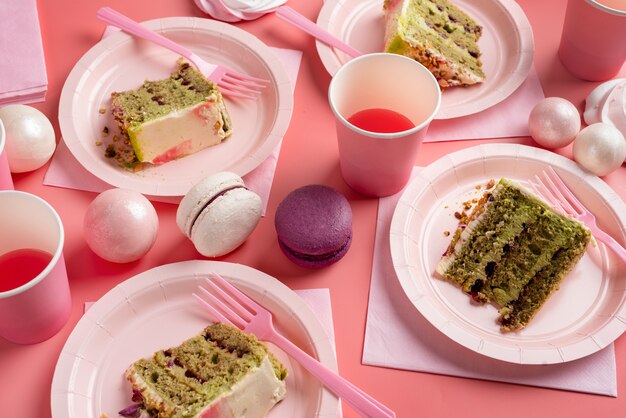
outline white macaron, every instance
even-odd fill
[[[193,243],[198,252],[207,257],[217,257],[227,254],[241,245],[250,235],[260,220],[262,213],[262,202],[259,196],[246,188],[243,180],[236,174],[229,172],[219,172],[203,179],[189,190],[182,200],[177,211],[176,222],[180,229]]]

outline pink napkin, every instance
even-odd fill
[[[457,140],[480,139],[529,136],[528,123],[528,117],[533,107],[545,97],[533,64],[526,80],[521,84],[519,88],[503,101],[494,106],[476,114],[445,120],[434,120],[429,126],[424,142],[453,141]]]
[[[331,342],[335,347],[334,326],[333,328],[331,302],[329,289],[305,289],[303,290],[293,290],[297,295],[302,298],[316,315],[324,329],[330,337]],[[339,403],[337,418],[342,418],[342,410],[341,403]],[[85,302],[84,307],[84,311],[88,310],[94,302]]]
[[[90,173],[75,159],[63,141],[60,141],[47,171],[44,177],[43,184],[53,186],[89,191],[98,193],[113,187]],[[257,193],[263,201],[263,213],[265,213],[282,141],[281,141],[270,156],[254,170],[242,178],[249,189]],[[287,49],[271,48],[282,61],[294,88],[296,82],[302,55],[301,51]],[[147,196],[150,200],[169,203],[179,203],[182,197]]]
[[[23,104],[44,101],[47,88],[47,78],[36,0],[1,0],[0,9],[0,106],[19,103]]]
[[[378,215],[364,347],[362,360],[364,364],[456,376],[505,382],[613,396],[617,396],[615,353],[613,344],[589,356],[563,364],[541,365],[518,365],[493,359],[476,353],[451,340],[432,325],[421,315],[406,297],[396,277],[390,254],[389,231],[392,216],[401,193],[379,200]]]

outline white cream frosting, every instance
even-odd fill
[[[228,390],[196,414],[194,418],[212,417],[217,418],[264,418],[272,407],[286,396],[286,383],[277,378],[269,358],[265,356],[258,368],[249,371],[247,375]],[[175,409],[147,384],[131,365],[124,374],[134,387],[140,391],[145,400],[151,407],[159,409],[169,414],[173,413]]]
[[[227,22],[235,22],[243,20],[253,20],[273,11],[278,7],[284,4],[288,0],[194,0],[197,6],[203,11],[216,19]]]
[[[286,387],[285,382],[277,379],[274,370],[268,357],[265,357],[260,366],[234,385],[231,390],[218,399],[211,405],[197,415],[197,417],[214,417],[253,418],[264,418],[272,407],[286,396]]]

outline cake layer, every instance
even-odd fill
[[[498,320],[503,331],[513,331],[524,328],[530,321],[554,291],[558,290],[561,282],[584,254],[586,245],[589,240],[589,232],[581,228],[573,231],[569,237],[570,245],[565,245],[554,254],[550,261],[528,284],[516,300],[512,301],[498,311],[501,315]]]
[[[448,248],[436,267],[436,272],[445,279],[450,281],[472,296],[478,302],[492,302],[499,306],[501,330],[508,331],[524,328],[581,257],[590,238],[590,231],[579,222],[557,213],[541,199],[511,180],[501,179],[493,189],[486,192],[469,215],[461,216],[461,222]]]
[[[476,43],[482,34],[482,27],[460,9],[447,0],[385,0],[384,7],[386,24],[385,31],[385,52],[401,54],[417,60],[429,69],[437,79],[442,88],[451,86],[468,85],[482,82],[485,78],[480,59],[480,49]]]
[[[119,127],[124,140],[107,148],[107,156],[115,158],[122,165],[132,167],[141,163],[160,164],[195,152],[218,143],[232,134],[232,125],[221,95],[216,85],[205,77],[194,67],[179,59],[178,70],[167,79],[155,81],[145,81],[139,89],[112,93],[112,114]]]
[[[486,193],[459,229],[446,253],[437,266],[437,272],[447,279],[459,285],[465,292],[472,293],[475,299],[482,301],[488,300],[489,296],[482,293],[489,275],[493,273],[491,265],[499,263],[503,256],[509,251],[515,240],[522,232],[527,224],[534,223],[538,215],[537,207],[522,197],[521,191],[516,188],[497,187]]]
[[[504,306],[510,302],[517,300],[521,292],[535,275],[549,264],[554,254],[567,243],[568,223],[564,218],[548,210],[543,210],[534,222],[525,225],[524,229],[516,239],[506,255],[500,262],[487,269],[491,273],[488,278],[488,288],[494,301],[500,306]]]
[[[262,418],[279,401],[285,397],[286,368],[255,337],[225,324],[215,324],[206,328],[202,334],[186,340],[179,346],[156,352],[150,359],[141,359],[132,364],[125,374],[135,393],[134,400],[139,401],[138,409],[144,409],[150,417],[170,417],[174,418],[201,417],[241,417]]]

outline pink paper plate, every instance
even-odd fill
[[[532,29],[523,11],[514,0],[455,0],[456,4],[476,20],[483,28],[483,34],[479,41],[479,46],[482,52],[481,58],[487,78],[483,84],[465,88],[449,88],[444,91],[440,109],[435,119],[448,119],[473,114],[499,103],[515,91],[527,77],[533,61],[534,53],[534,46]],[[383,50],[384,24],[382,0],[327,0],[322,7],[316,23],[337,37],[364,53],[379,52]],[[318,41],[316,45],[320,57],[328,72],[333,75],[341,65],[349,60],[349,56]]]
[[[178,344],[187,338],[197,334],[210,322],[208,313],[190,296],[208,273],[215,272],[230,280],[273,313],[277,330],[301,348],[315,357],[332,370],[337,370],[337,364],[331,340],[314,314],[302,299],[276,279],[244,265],[212,261],[188,261],[166,265],[149,270],[121,283],[106,294],[85,313],[72,332],[59,356],[52,383],[51,394],[51,409],[53,418],[79,417],[84,418],[99,418],[103,412],[110,417],[118,416],[116,412],[130,404],[130,387],[123,377],[124,370],[137,359],[151,356],[154,351]],[[324,388],[316,379],[278,348],[270,345],[271,349],[288,368],[287,397],[270,412],[269,418],[315,417],[332,418],[337,417],[338,399]]]
[[[110,111],[110,92],[136,88],[146,79],[165,79],[174,69],[178,55],[164,48],[119,31],[101,40],[80,59],[71,72],[62,90],[59,108],[59,120],[62,135],[70,151],[85,168],[100,179],[116,187],[132,189],[145,194],[160,196],[180,196],[185,194],[193,184],[208,175],[220,171],[232,171],[242,176],[254,169],[270,155],[282,138],[288,126],[293,106],[293,96],[289,78],[277,56],[257,38],[241,29],[225,23],[207,19],[178,17],[148,21],[145,25],[189,48],[210,62],[218,63],[248,74],[269,79],[271,83],[257,100],[225,99],[235,129],[233,135],[222,143],[181,159],[135,173],[123,169],[104,156],[104,146],[95,144],[103,138],[102,130],[106,125],[111,131],[109,138],[117,132]],[[106,108],[106,113],[100,114],[100,108]]]
[[[522,183],[551,164],[581,200],[597,216],[600,226],[623,244],[626,240],[626,205],[616,193],[599,178],[585,172],[569,159],[545,150],[516,144],[493,144],[478,146],[453,153],[438,160],[420,172],[405,189],[393,215],[390,234],[392,260],[401,286],[409,299],[422,315],[443,333],[458,343],[478,353],[497,359],[520,364],[549,364],[566,362],[592,354],[610,344],[626,330],[626,266],[602,243],[592,243],[581,260],[526,328],[515,333],[501,333],[496,320],[498,315],[496,306],[472,304],[469,296],[450,283],[433,275],[437,263],[449,243],[450,237],[444,236],[444,231],[455,231],[458,220],[453,215],[464,202],[483,193],[475,187],[486,183],[489,179],[510,178]]]

